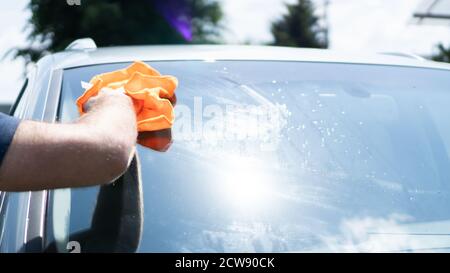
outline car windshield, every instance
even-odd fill
[[[275,252],[308,251],[444,251],[450,250],[450,127],[448,121],[450,114],[450,71],[397,66],[302,62],[250,61],[169,61],[165,62],[147,62],[162,73],[176,76],[180,82],[177,91],[176,119],[172,129],[173,143],[166,152],[158,152],[141,146],[137,148],[142,175],[144,217],[143,230],[138,252]],[[53,221],[65,221],[63,225],[53,223],[55,230],[73,232],[89,227],[98,187],[60,191],[66,198],[57,198],[66,212],[57,213]],[[88,82],[93,75],[126,67],[129,63],[117,63],[68,69],[64,73],[60,115],[60,121],[70,121],[78,117],[75,101],[82,93],[81,82]]]

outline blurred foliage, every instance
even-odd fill
[[[286,4],[288,12],[280,19],[272,24],[271,31],[275,40],[273,44],[283,46],[319,48],[327,48],[328,45],[324,37],[325,31],[319,24],[319,18],[314,15],[314,4],[309,0],[298,0],[298,2],[294,4]]]
[[[441,42],[437,47],[439,51],[436,55],[432,56],[433,61],[446,62],[450,63],[450,45],[447,49]]]
[[[31,0],[28,8],[33,12],[28,24],[31,29],[28,39],[31,46],[15,49],[15,55],[24,57],[27,62],[38,60],[43,54],[62,50],[75,39],[87,37],[93,38],[98,46],[130,45],[145,44],[173,44],[196,43],[215,43],[220,39],[219,33],[221,28],[220,23],[223,15],[220,4],[215,0],[145,0],[141,1],[119,0],[81,0],[80,5],[69,5],[66,0]],[[184,34],[182,30],[183,20],[185,24]]]

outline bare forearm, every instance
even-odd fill
[[[68,187],[76,187],[107,183],[123,173],[127,167],[129,160],[134,152],[134,147],[137,136],[135,114],[130,100],[114,96],[104,100],[100,99],[95,102],[95,107],[73,123],[67,124],[48,124],[30,121],[23,121],[17,130],[11,145],[0,169],[0,190],[16,191],[29,190],[37,190]]]

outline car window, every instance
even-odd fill
[[[28,86],[29,79],[27,78],[21,88],[18,94],[17,98],[12,106],[11,106],[9,114],[18,116],[17,115],[16,111],[17,109],[17,112],[22,110],[24,102],[25,102],[24,93]]]
[[[144,226],[139,252],[231,252],[338,251],[449,250],[450,241],[438,236],[447,233],[450,226],[450,160],[450,129],[448,125],[450,93],[450,72],[445,70],[392,66],[352,64],[261,61],[171,61],[173,62],[148,62],[162,73],[176,76],[180,83],[177,91],[176,120],[172,129],[173,143],[167,152],[160,153],[138,145],[144,196]],[[73,232],[89,228],[99,187],[56,191],[68,196],[53,204],[54,210],[60,203],[67,202],[53,218],[59,225],[53,224],[61,238]],[[64,74],[60,117],[63,122],[79,117],[74,101],[82,94],[81,81],[87,82],[96,74],[126,67],[130,63],[119,63],[67,69]]]

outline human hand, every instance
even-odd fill
[[[83,106],[83,111],[88,112],[97,107],[106,104],[115,104],[119,103],[122,104],[126,104],[130,106],[132,106],[132,100],[126,95],[125,95],[123,87],[117,89],[107,88],[106,87],[101,89],[99,93],[95,96],[91,97]]]

